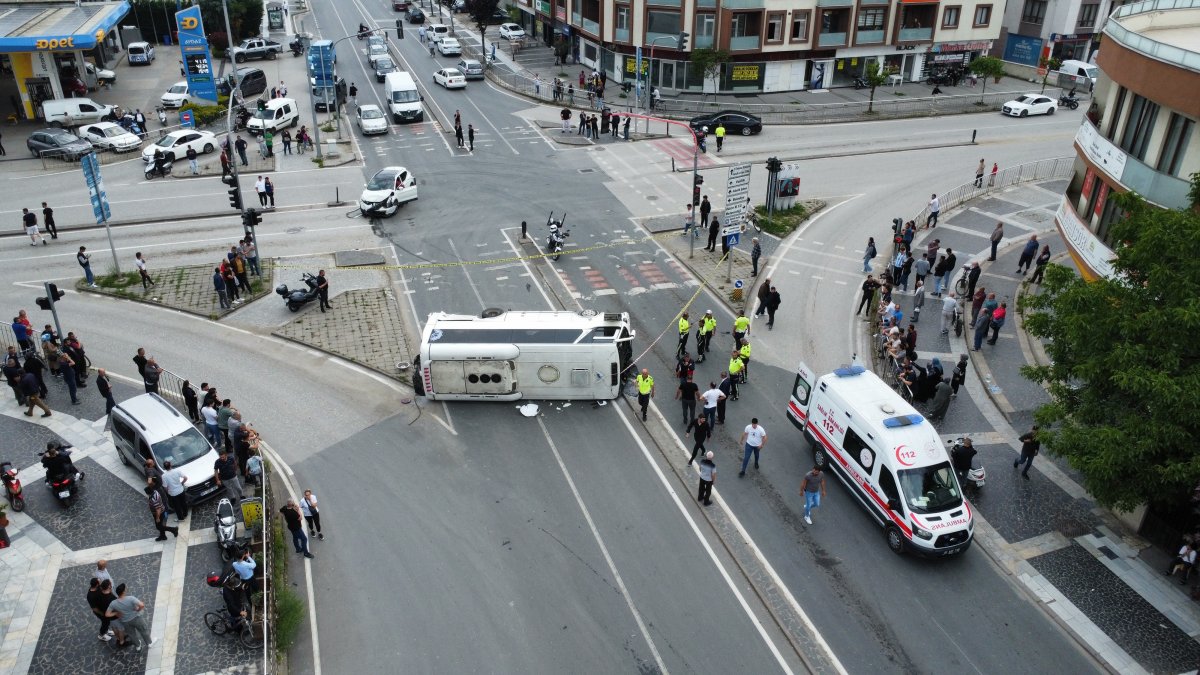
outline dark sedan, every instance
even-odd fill
[[[33,132],[27,140],[27,147],[35,157],[48,157],[61,159],[69,161],[76,161],[94,150],[92,144],[62,129],[47,128]]]
[[[714,114],[699,116],[691,119],[689,123],[692,129],[699,130],[703,127],[707,127],[710,134],[714,133],[719,123],[725,127],[727,134],[740,134],[746,136],[762,132],[762,122],[760,118],[738,111],[722,111]]]
[[[420,8],[413,6],[407,11],[407,19],[410,24],[421,24],[425,23],[425,13]]]
[[[389,56],[382,56],[374,59],[373,64],[373,71],[377,82],[381,83],[385,81],[387,74],[398,71],[398,68]]]

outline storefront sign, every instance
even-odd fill
[[[9,31],[8,36],[0,37],[0,53],[87,50],[94,49],[117,23],[130,12],[130,2],[123,1],[111,4],[89,3],[82,6],[88,10],[82,14],[79,2],[53,4],[53,19],[33,20],[28,17],[14,20],[16,26],[28,20],[29,24],[18,30]],[[73,34],[43,34],[37,29],[48,27],[60,27],[64,25],[78,26],[81,32]],[[24,12],[26,9],[10,9],[5,12]],[[44,3],[29,3],[25,6],[32,8]],[[18,8],[19,3],[10,2],[4,4]]]
[[[1102,183],[1100,187],[1094,208],[1092,213],[1099,218],[1102,214],[1110,189],[1107,183]]]
[[[975,41],[973,42],[951,43],[944,43],[934,44],[930,50],[935,53],[954,52],[986,51],[991,49],[992,43],[989,41]]]
[[[558,6],[555,13],[558,20],[565,22],[566,20],[566,12],[565,7]]]
[[[757,64],[752,65],[734,65],[731,69],[731,80],[736,81],[756,81],[760,78],[761,66]]]
[[[1041,38],[1011,34],[1007,36],[1004,52],[1003,60],[1030,66],[1038,66],[1043,42]]]
[[[546,0],[537,0],[537,11],[548,16],[549,16],[551,12],[550,3]]]
[[[1064,195],[1056,216],[1056,223],[1073,256],[1080,265],[1082,275],[1090,280],[1102,277],[1108,278],[1114,276],[1112,261],[1115,256],[1112,250],[1100,241],[1077,215],[1068,198]]]
[[[1075,138],[1075,142],[1092,164],[1099,167],[1113,179],[1119,182],[1123,175],[1127,158],[1126,153],[1103,137],[1088,120],[1084,119],[1081,123]]]
[[[1092,191],[1095,179],[1095,170],[1089,166],[1086,171],[1081,194],[1088,197]]]
[[[190,93],[197,98],[213,101],[217,100],[216,82],[213,76],[210,52],[198,6],[192,6],[176,13],[180,49]]]

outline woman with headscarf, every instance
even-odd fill
[[[926,400],[934,396],[936,385],[944,378],[944,369],[939,359],[934,357],[927,368],[927,375],[922,384],[921,400]]]
[[[944,379],[940,379],[936,384],[935,391],[932,402],[927,415],[931,421],[938,421],[943,420],[947,412],[950,402],[952,390],[951,386],[948,381]]]

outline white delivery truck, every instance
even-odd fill
[[[385,100],[390,114],[394,123],[415,122],[422,121],[423,117],[422,98],[412,77],[408,72],[394,72],[387,74],[385,81]]]
[[[802,362],[799,367],[788,405],[787,416],[811,444],[815,465],[838,476],[858,502],[878,521],[885,531],[888,546],[898,554],[907,551],[933,556],[948,556],[968,550],[973,536],[972,508],[963,493],[944,446],[936,430],[911,405],[873,373],[856,363],[819,377]]]

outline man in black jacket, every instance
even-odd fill
[[[695,434],[693,438],[694,442],[693,449],[688,463],[689,467],[694,461],[698,453],[706,452],[705,441],[712,436],[712,430],[709,426],[705,415],[701,414],[687,426],[685,433],[685,438],[694,432]]]

